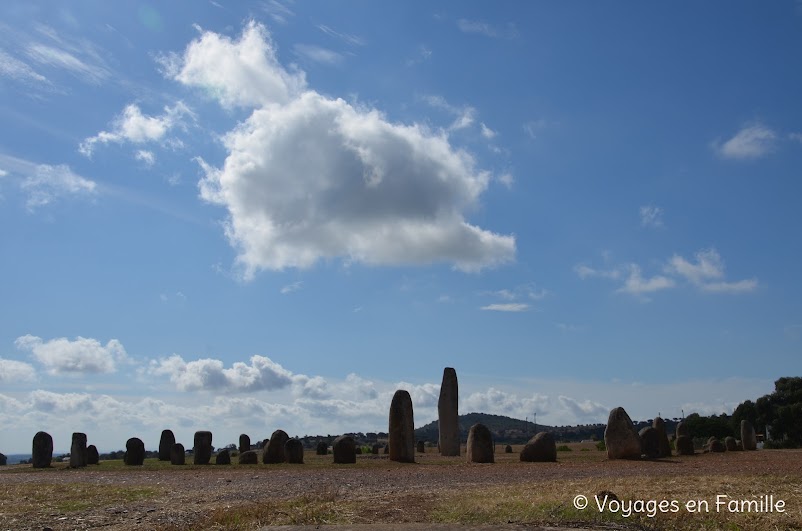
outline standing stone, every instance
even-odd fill
[[[285,431],[279,429],[273,432],[263,453],[263,463],[268,464],[274,464],[283,463],[285,460],[285,445],[289,437]]]
[[[325,441],[321,441],[317,443],[316,451],[316,455],[327,455],[328,453],[328,445]]]
[[[683,421],[681,421],[677,424],[676,429],[676,436],[677,438],[684,435],[685,436],[689,437],[691,436],[690,431],[688,425]]]
[[[653,427],[657,430],[658,446],[658,452],[657,457],[660,458],[671,457],[671,448],[666,429],[664,420],[658,416],[653,421]]]
[[[228,449],[223,449],[217,453],[215,460],[215,465],[231,465],[231,457]]]
[[[185,449],[183,445],[179,443],[177,443],[172,446],[170,456],[170,460],[172,465],[185,465]]]
[[[194,435],[193,462],[197,465],[206,465],[210,463],[212,451],[212,432],[208,431],[197,431]]]
[[[384,445],[383,454],[388,455],[390,450],[389,449],[389,443],[388,443]]]
[[[286,441],[284,449],[286,462],[292,464],[303,464],[304,450],[302,442],[298,439],[293,438]]]
[[[351,464],[356,463],[355,441],[351,436],[343,435],[335,439],[332,444],[332,448],[334,463],[341,464]]]
[[[243,453],[251,450],[251,444],[249,436],[246,434],[241,434],[239,437],[239,453]]]
[[[606,446],[608,459],[639,459],[641,455],[641,444],[639,436],[633,425],[630,417],[622,407],[612,409],[609,415],[607,426],[604,433],[604,441]]]
[[[678,455],[693,455],[695,454],[693,442],[690,436],[686,435],[678,435],[675,440],[675,448]]]
[[[506,445],[505,448],[505,453],[513,453],[513,450],[511,445]]]
[[[438,404],[439,432],[439,438],[438,442],[440,455],[445,456],[460,456],[460,442],[458,410],[458,382],[456,373],[453,368],[445,367],[443,374]]]
[[[1,453],[0,454],[0,466],[6,466],[7,464],[7,457],[5,454]]]
[[[652,426],[647,426],[640,430],[639,435],[641,443],[641,454],[650,459],[657,458],[659,455],[660,450],[659,445],[659,437],[658,430]]]
[[[706,446],[706,451],[713,453],[725,452],[726,450],[724,443],[715,437],[710,437]]]
[[[172,431],[168,429],[164,429],[161,434],[158,453],[158,461],[169,461],[171,458],[171,453],[172,447],[175,443],[175,437]]]
[[[755,431],[753,425],[749,421],[745,419],[741,421],[741,436],[742,446],[744,450],[751,451],[757,449],[757,441]]]
[[[87,448],[87,465],[99,465],[99,453],[95,445],[89,445]]]
[[[130,438],[126,443],[126,451],[124,457],[124,464],[132,466],[141,466],[144,464],[145,454],[145,447],[143,441],[138,438]]]
[[[556,442],[552,434],[548,432],[540,432],[529,440],[520,454],[520,461],[531,462],[557,462],[557,455]],[[509,452],[507,453],[512,453],[512,449],[508,444]]]
[[[494,447],[492,434],[488,428],[482,424],[477,423],[470,428],[467,441],[466,453],[468,462],[481,463],[494,463]]]
[[[377,455],[379,454],[382,447],[380,444],[376,443],[375,442],[372,446],[371,450],[373,455]]]
[[[40,431],[35,434],[32,443],[32,464],[33,468],[43,468],[50,467],[51,465],[53,450],[53,440],[51,435],[46,432]]]
[[[72,468],[76,468],[85,467],[87,464],[87,437],[85,433],[76,432],[72,434],[72,441],[71,445],[69,466]]]
[[[425,442],[423,441],[418,441],[417,444],[416,449],[418,453],[425,453]]]
[[[728,452],[734,451],[738,451],[739,450],[737,442],[735,438],[731,436],[727,436],[724,440],[724,445],[725,447]]]
[[[397,390],[394,395],[391,404],[389,415],[389,435],[390,457],[391,461],[414,463],[415,441],[413,411],[412,400],[407,390]]]
[[[239,458],[239,464],[243,465],[247,464],[251,464],[255,465],[258,464],[258,455],[256,451],[250,450],[245,452],[240,453]]]

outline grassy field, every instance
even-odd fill
[[[466,464],[463,458],[442,458],[433,452],[418,454],[416,465],[394,463],[382,456],[359,455],[356,465],[333,465],[330,457],[306,453],[304,465],[239,465],[221,466],[176,466],[148,459],[143,467],[127,467],[120,461],[108,461],[78,472],[59,464],[50,469],[34,470],[27,466],[10,466],[0,474],[0,528],[24,516],[44,522],[49,517],[87,519],[103,517],[105,527],[124,529],[147,528],[151,512],[155,518],[169,507],[162,501],[166,496],[193,507],[191,518],[172,517],[150,524],[153,529],[254,529],[266,525],[414,522],[488,524],[576,525],[622,529],[702,529],[751,530],[802,529],[802,451],[784,450],[703,455],[644,462],[607,461],[606,454],[587,444],[570,444],[558,454],[558,463],[520,463],[517,446],[510,455],[497,448],[495,465]],[[575,507],[576,496],[585,496],[587,507]],[[124,514],[138,513],[131,528]],[[218,496],[206,496],[203,504],[196,501],[201,491]],[[763,496],[774,496],[771,513]],[[254,489],[236,486],[251,480]],[[120,514],[119,525],[110,515]],[[743,501],[737,508],[726,503]],[[776,501],[784,501],[781,513]],[[602,511],[596,504],[606,501]]]

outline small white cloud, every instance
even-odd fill
[[[519,34],[515,25],[510,23],[503,27],[496,26],[483,21],[465,19],[463,18],[457,20],[457,26],[462,33],[476,34],[494,38],[513,39],[517,38]]]
[[[303,281],[297,281],[290,284],[283,286],[280,291],[281,294],[288,294],[300,290],[303,286]]]
[[[599,270],[583,264],[578,264],[573,269],[582,280],[587,278],[598,277],[612,279],[618,279],[621,275],[621,271],[617,268],[606,270]]]
[[[695,255],[696,262],[692,262],[676,254],[670,259],[666,269],[683,277],[704,291],[719,293],[740,293],[753,291],[758,287],[757,279],[748,279],[735,282],[726,282],[721,280],[724,276],[724,264],[718,252],[714,249],[700,250]]]
[[[663,209],[653,205],[640,206],[640,211],[641,225],[645,227],[663,227]]]
[[[488,311],[511,312],[523,312],[528,311],[529,305],[525,303],[497,303],[487,305],[480,308],[482,310]]]
[[[118,143],[130,142],[136,144],[161,141],[171,129],[183,126],[185,117],[194,117],[194,113],[183,103],[179,101],[175,106],[164,106],[164,114],[157,116],[144,115],[136,104],[127,105],[121,115],[112,122],[113,130],[100,132],[96,135],[85,139],[79,146],[79,151],[87,157],[91,157],[97,144]],[[138,153],[148,153],[146,150]]]
[[[30,212],[38,208],[52,203],[64,196],[90,196],[96,192],[96,183],[75,173],[66,165],[33,164],[23,160],[19,170],[24,176],[19,186],[27,195],[26,206]]]
[[[504,186],[508,189],[511,189],[514,184],[515,180],[512,174],[508,173],[504,173],[497,177],[497,180]]]
[[[486,126],[486,124],[482,122],[480,125],[481,125],[481,133],[484,138],[488,139],[492,139],[496,137],[497,136],[497,132],[493,130]]]
[[[425,95],[422,98],[427,104],[435,108],[443,110],[455,117],[448,129],[450,131],[464,129],[471,126],[474,123],[476,112],[474,108],[469,106],[457,107],[447,102],[442,96],[434,95]]]
[[[547,127],[548,123],[544,118],[539,120],[533,120],[525,122],[522,126],[523,131],[531,140],[535,140],[543,129]]]
[[[138,160],[144,163],[146,167],[152,167],[155,163],[155,156],[152,151],[144,150],[138,150],[135,155],[136,160]]]
[[[759,124],[755,124],[743,128],[734,136],[722,144],[715,142],[713,146],[721,157],[735,160],[756,159],[764,156],[774,150],[777,138],[777,134],[769,128]]]
[[[788,138],[791,140],[799,143],[802,144],[802,133],[794,132],[790,133],[789,132]]]
[[[637,295],[641,295],[645,293],[650,293],[670,288],[675,285],[674,280],[666,276],[658,275],[645,279],[641,276],[641,270],[639,266],[635,264],[629,264],[629,274],[623,286],[617,291]]]
[[[345,57],[341,54],[329,49],[314,45],[306,44],[296,44],[292,47],[296,54],[314,62],[330,65],[335,65],[341,63]]]
[[[9,360],[0,358],[0,383],[7,384],[12,384],[20,382],[29,382],[36,380],[36,371],[30,364],[14,360]]]
[[[129,359],[123,346],[117,339],[112,339],[104,347],[97,339],[78,337],[72,341],[66,338],[58,338],[46,341],[38,337],[30,335],[20,336],[15,341],[15,345],[18,349],[31,352],[34,358],[45,367],[48,373],[53,375],[66,374],[110,373],[115,371],[117,362],[127,362]]]

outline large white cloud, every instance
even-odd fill
[[[267,357],[255,355],[250,358],[250,364],[235,362],[230,368],[226,368],[221,360],[207,358],[187,362],[181,356],[175,355],[156,361],[152,361],[148,370],[151,374],[168,376],[180,391],[209,391],[242,392],[283,389],[295,383],[301,386],[301,394],[305,394],[303,389],[306,385],[309,394],[321,394],[324,382],[312,379],[304,375],[295,375]]]
[[[122,344],[117,339],[112,339],[104,347],[97,339],[78,337],[72,341],[66,338],[58,338],[46,341],[39,337],[26,335],[16,339],[15,344],[18,349],[30,351],[35,359],[45,367],[48,373],[53,375],[66,374],[110,373],[116,371],[116,363],[128,361],[128,356]]]
[[[392,123],[376,110],[357,107],[340,99],[329,98],[307,88],[303,73],[286,70],[278,61],[265,27],[251,22],[237,41],[207,31],[190,44],[184,54],[165,61],[169,75],[182,83],[207,89],[224,106],[243,106],[255,108],[250,117],[223,138],[228,155],[221,169],[199,160],[206,174],[200,184],[201,198],[227,208],[226,235],[236,250],[246,279],[263,269],[306,268],[322,259],[342,257],[346,260],[378,265],[423,264],[446,261],[463,270],[475,270],[513,260],[515,249],[515,237],[496,234],[467,223],[464,214],[476,206],[491,179],[491,173],[478,169],[472,155],[451,145],[446,130],[432,131],[423,126]]]

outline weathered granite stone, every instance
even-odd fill
[[[690,436],[686,435],[680,435],[676,437],[674,442],[677,455],[694,455],[695,452],[693,442]]]
[[[653,427],[657,430],[658,452],[656,457],[660,458],[671,457],[671,448],[666,429],[665,421],[659,416],[653,420]]]
[[[158,452],[158,461],[169,461],[171,458],[171,454],[172,446],[176,443],[175,437],[172,431],[168,429],[164,429],[161,433]]]
[[[140,439],[135,437],[129,439],[126,443],[126,451],[124,455],[124,464],[131,466],[140,466],[144,464],[145,454],[145,447],[143,441]]]
[[[715,437],[709,437],[706,447],[706,451],[716,453],[723,452],[727,451],[725,446],[724,443]]]
[[[71,468],[78,468],[87,466],[87,437],[85,433],[75,432],[72,435],[70,455],[70,460],[69,464]]]
[[[733,451],[737,451],[739,450],[737,442],[735,438],[731,436],[727,436],[724,440],[724,445],[726,449],[728,452]]]
[[[172,465],[184,465],[186,456],[184,447],[181,443],[177,443],[172,446],[171,450],[170,459]]]
[[[35,434],[32,443],[32,464],[33,468],[41,468],[50,467],[51,465],[53,450],[53,440],[51,435],[46,432],[40,431]]]
[[[257,452],[252,450],[248,450],[239,454],[239,464],[243,465],[247,464],[251,464],[255,465],[258,464],[258,456]]]
[[[356,463],[355,441],[351,436],[343,435],[334,440],[332,444],[332,451],[335,464],[351,464]]]
[[[641,442],[641,454],[647,458],[653,459],[658,457],[659,453],[659,447],[658,430],[651,426],[643,427],[638,434]]]
[[[690,437],[691,435],[689,428],[686,422],[682,421],[681,421],[677,424],[676,429],[676,437],[679,437],[683,435],[686,436]]]
[[[608,459],[639,459],[641,455],[641,444],[639,436],[629,416],[622,406],[612,409],[609,415],[607,426],[604,433],[604,439],[607,451]]]
[[[557,462],[557,457],[556,442],[552,434],[548,432],[539,432],[527,442],[520,454],[520,461],[531,462]],[[512,448],[507,446],[510,450],[512,453]]]
[[[249,436],[246,434],[241,434],[239,437],[239,453],[243,453],[251,450],[251,444]]]
[[[215,458],[215,465],[231,465],[231,458],[230,453],[228,449],[221,449],[217,454]]]
[[[423,441],[418,441],[416,444],[416,451],[419,453],[425,453],[425,442]]]
[[[378,444],[379,443],[374,443],[371,448],[372,454],[375,455],[379,455],[382,448],[382,445]]]
[[[438,442],[440,455],[445,456],[460,456],[460,448],[459,420],[458,409],[458,382],[456,373],[453,368],[447,367],[444,369],[438,402],[439,436]]]
[[[302,442],[298,439],[293,438],[286,441],[284,450],[285,454],[285,459],[287,463],[296,464],[303,464],[304,460],[304,450]]]
[[[744,450],[751,451],[757,449],[757,443],[756,434],[753,425],[749,421],[745,419],[741,421],[741,436],[742,446]]]
[[[99,453],[95,445],[89,445],[87,448],[87,465],[99,465]]]
[[[275,430],[271,436],[263,453],[263,463],[268,464],[276,464],[285,462],[285,445],[289,437],[285,431],[278,429],[280,430]]]
[[[488,428],[482,424],[477,423],[470,428],[467,441],[466,454],[468,462],[479,463],[494,463],[494,447],[492,434]]]
[[[1,453],[0,454],[0,466],[6,466],[7,464],[7,457],[5,454]]]
[[[512,449],[511,445],[506,445],[505,448],[505,453],[513,453],[513,449]]]
[[[385,443],[383,450],[383,454],[388,455],[390,451],[389,448],[389,443],[387,443],[386,445]]]
[[[406,462],[410,463],[414,462],[415,454],[415,441],[413,411],[412,400],[407,390],[397,390],[394,395],[391,404],[389,415],[389,431],[390,460],[400,462]]]
[[[197,465],[206,465],[210,463],[212,452],[212,441],[213,439],[212,432],[208,431],[197,431],[194,435],[193,462]]]
[[[316,451],[316,455],[327,455],[328,451],[328,445],[325,441],[321,441],[317,443]]]

